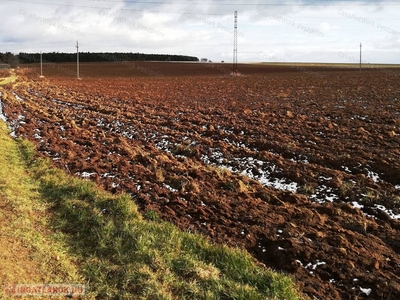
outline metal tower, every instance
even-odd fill
[[[234,14],[234,41],[233,58],[233,73],[236,74],[237,72],[237,37],[237,11],[235,11]]]

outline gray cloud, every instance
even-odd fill
[[[236,9],[239,14],[238,21],[239,40],[238,51],[239,61],[261,61],[274,56],[286,61],[312,61],[345,62],[337,53],[341,52],[349,56],[355,55],[359,52],[358,44],[363,42],[366,59],[370,62],[391,63],[400,63],[400,26],[399,28],[400,3],[383,1],[303,1],[295,5],[293,1],[216,1],[155,1],[151,4],[123,1],[58,0],[47,4],[40,4],[42,0],[6,1],[0,1],[0,11],[6,12],[0,22],[0,52],[41,51],[53,51],[74,52],[76,40],[80,41],[82,51],[116,51],[183,54],[206,57],[214,61],[224,60],[228,62],[232,59],[233,37],[233,13]],[[267,54],[260,58],[259,52]],[[237,5],[215,5],[232,3]]]

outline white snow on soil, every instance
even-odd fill
[[[13,91],[12,93],[17,100],[22,102],[23,100],[20,96]]]
[[[360,291],[368,296],[371,294],[372,290],[373,289],[368,288],[364,288],[360,287]]]
[[[326,264],[326,262],[321,261],[317,260],[317,263],[313,264],[312,263],[308,263],[305,267],[306,269],[311,267],[312,270],[314,270],[318,267],[317,266]]]
[[[364,205],[359,204],[359,203],[354,201],[353,203],[352,201],[352,203],[355,208],[359,208],[360,209],[364,208]]]
[[[297,193],[300,187],[298,183],[290,180],[281,175],[282,171],[273,163],[256,159],[250,156],[246,157],[227,157],[217,148],[210,148],[209,153],[201,156],[203,163],[227,169],[234,173],[241,174],[258,181],[264,186]],[[310,200],[319,203],[332,202],[339,199],[338,192],[323,183],[329,181],[333,178],[321,176],[319,184],[314,190],[314,193],[308,196]],[[141,132],[144,137],[147,141],[156,141],[155,146],[160,150],[170,153],[176,142],[171,142],[171,136],[152,132]],[[100,117],[97,121],[97,126],[116,132],[120,132],[124,136],[133,139],[141,133],[132,128],[122,132],[125,124],[118,120],[114,120],[112,123],[106,124],[104,118]],[[243,148],[252,151],[257,151],[257,149],[250,149],[242,142],[232,141],[228,138],[224,138],[224,142],[238,148]],[[67,102],[56,99],[52,99],[53,102],[63,106],[69,106],[78,109],[86,108],[86,106]],[[381,205],[375,205],[375,208],[385,211],[392,219],[400,219],[400,215],[396,215],[392,211]],[[381,181],[378,174],[372,171],[368,171],[367,177],[372,179],[375,183]],[[25,116],[19,116],[15,124],[10,124],[14,132],[19,125],[24,123]],[[298,157],[289,160],[298,163],[309,164],[308,157]],[[0,93],[0,118],[7,123],[7,119],[3,112],[4,105],[1,101],[1,91]],[[84,177],[91,177],[97,173],[78,172],[77,175]],[[235,131],[231,128],[221,128],[225,133],[231,134]],[[353,206],[360,209],[365,207],[357,202],[352,202]],[[42,139],[39,130],[33,137],[37,139]],[[107,173],[100,176],[113,178],[117,176]],[[24,101],[14,91],[13,94],[18,101]],[[352,172],[346,165],[341,168],[348,173]],[[177,190],[165,184],[165,187],[174,192]],[[195,146],[197,141],[193,141],[190,146]],[[400,191],[400,185],[396,185],[395,188]],[[183,139],[192,139],[189,132],[189,136]],[[269,152],[273,155],[280,155],[271,151]],[[174,155],[178,158],[183,156]],[[60,125],[62,131],[65,129]]]
[[[258,180],[265,186],[272,187],[276,189],[290,191],[294,193],[296,193],[298,189],[298,184],[295,182],[286,182],[286,179],[282,179],[274,178],[272,179],[267,177],[263,177]]]
[[[371,179],[376,183],[380,181],[379,175],[376,173],[372,171],[368,171],[367,177],[369,178],[373,178]]]
[[[390,218],[395,219],[400,219],[400,214],[397,215],[393,213],[393,211],[386,208],[385,206],[381,205],[374,204],[374,206],[375,208],[383,211],[387,213],[390,217]]]
[[[3,112],[3,102],[1,100],[2,100],[1,96],[2,98],[2,92],[0,92],[0,118],[2,120],[5,122],[7,122],[7,119]]]
[[[77,175],[81,177],[86,178],[96,175],[98,173],[93,172],[95,173],[81,172],[83,173],[78,172],[74,174]]]

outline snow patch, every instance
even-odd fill
[[[369,178],[373,178],[371,179],[376,183],[380,181],[379,175],[376,173],[372,171],[368,171],[367,177]]]
[[[103,174],[99,177],[104,178],[116,178],[117,176],[118,175],[114,175],[110,173],[105,173]]]
[[[169,185],[164,183],[163,186],[165,187],[172,192],[178,192],[178,190],[173,188]]]
[[[3,102],[1,101],[2,93],[1,91],[0,94],[0,119],[4,121],[5,122],[7,122],[7,119],[3,112]]]
[[[359,208],[360,209],[364,208],[364,205],[359,204],[359,203],[354,201],[353,203],[352,201],[352,203],[355,208]]]
[[[388,209],[384,206],[382,205],[374,204],[374,207],[377,207],[375,208],[383,211],[387,213],[390,217],[390,218],[395,219],[400,219],[400,214],[397,215],[393,213],[393,211]]]
[[[20,96],[13,91],[12,92],[12,93],[17,100],[22,102],[23,100]]]
[[[360,291],[368,296],[371,294],[372,290],[373,289],[368,288],[364,288],[360,287]]]
[[[298,189],[298,184],[295,182],[291,182],[287,183],[285,179],[281,179],[275,178],[271,180],[270,178],[263,177],[258,180],[265,186],[272,187],[276,189],[290,191],[294,193],[296,193]]]
[[[310,267],[313,269],[311,270],[315,270],[317,267],[317,266],[326,264],[326,262],[320,261],[317,260],[317,263],[313,264],[312,263],[308,263],[305,267],[306,269]]]
[[[299,260],[294,260],[297,262],[302,266],[303,266],[303,263]]]
[[[81,177],[86,178],[96,175],[98,173],[92,172],[94,173],[85,172],[79,173],[81,172],[78,172],[74,174],[77,175]]]

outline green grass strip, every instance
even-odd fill
[[[133,200],[127,195],[115,196],[98,189],[94,183],[67,175],[63,171],[52,168],[49,161],[36,158],[34,147],[26,141],[20,141],[19,146],[25,160],[28,164],[29,172],[39,184],[38,192],[49,208],[53,217],[51,225],[54,231],[63,236],[73,257],[78,257],[80,270],[87,280],[90,291],[86,297],[100,299],[261,299],[302,299],[292,280],[288,277],[257,265],[246,251],[208,243],[205,238],[199,235],[182,232],[170,223],[160,221],[152,214],[154,221],[144,219],[140,214]]]
[[[11,284],[32,284],[61,283],[66,284],[78,283],[85,280],[79,273],[75,263],[77,259],[68,254],[68,245],[64,243],[64,239],[50,231],[50,217],[48,213],[48,204],[41,199],[41,195],[38,191],[41,187],[26,173],[24,161],[17,145],[9,135],[9,131],[5,123],[0,120],[0,300],[5,298],[5,286]]]

